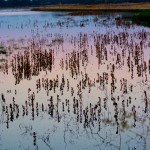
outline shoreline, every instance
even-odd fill
[[[36,7],[27,7],[29,6],[23,7],[4,8],[0,8],[0,10],[10,10],[27,9],[31,11],[51,12],[68,12],[67,15],[71,16],[90,15],[100,15],[106,13],[132,13],[133,15],[127,19],[133,21],[134,23],[149,27],[150,27],[150,2],[147,3],[125,3],[119,4],[121,3],[115,4],[98,4],[88,5],[70,4],[64,4],[52,5]]]
[[[64,4],[56,5],[52,5],[36,7],[31,9],[33,11],[134,11],[145,10],[149,10],[150,8],[150,3],[124,3],[122,4],[99,4],[95,5],[97,4],[89,5],[76,5],[74,4],[70,5]]]
[[[128,18],[128,19],[133,21],[134,23],[149,27],[150,27],[150,2],[148,3],[132,3],[114,4],[109,4],[85,5],[66,5],[62,4],[58,5],[53,5],[37,7],[30,9],[33,11],[37,11],[50,12],[55,11],[64,12],[68,12],[68,15],[72,16],[83,15],[98,15],[104,13],[117,13],[122,12],[131,13],[135,14],[133,16]]]

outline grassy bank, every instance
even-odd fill
[[[114,11],[118,11],[117,10],[119,11],[124,10],[122,11],[130,10],[132,11],[133,10],[150,9],[150,3],[127,3],[125,4],[106,4],[90,5],[52,5],[40,7],[34,8],[31,10],[36,11],[112,11],[110,10]]]
[[[125,12],[134,13],[133,17],[129,18],[129,19],[138,24],[144,25],[145,26],[149,26],[150,28],[150,3],[127,3],[123,4],[107,4],[89,5],[54,5],[39,7],[31,9],[34,11],[66,11],[70,12],[69,15],[94,15],[102,13],[111,12]]]

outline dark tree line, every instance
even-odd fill
[[[0,0],[0,7],[12,7],[27,6],[36,6],[40,5],[41,1],[40,3],[40,0]]]
[[[90,4],[105,3],[117,3],[132,2],[130,3],[134,2],[132,3],[139,2],[150,2],[150,0],[81,0],[83,1],[79,0],[0,0],[0,7],[15,7],[19,6],[17,7],[22,6],[37,6],[44,5],[57,4],[61,4],[59,3],[64,4]]]

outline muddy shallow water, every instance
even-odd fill
[[[101,150],[129,149],[133,150],[138,149],[148,149],[150,146],[150,118],[149,114],[150,98],[150,29],[142,26],[137,26],[126,20],[121,19],[125,14],[115,14],[79,16],[70,16],[65,13],[57,12],[32,12],[28,10],[7,11],[0,11],[0,117],[0,149],[5,150],[13,150],[17,149],[22,150],[31,150],[35,149],[44,150],[48,149],[52,150],[67,149],[80,150],[84,149],[93,150],[103,149]]]

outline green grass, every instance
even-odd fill
[[[7,51],[3,49],[0,49],[0,54],[7,54]]]
[[[0,58],[0,62],[6,62],[7,60],[3,58],[1,60]]]
[[[136,14],[132,16],[134,17],[131,18],[133,22],[135,22],[137,24],[145,26],[150,27],[150,10],[141,10]]]

